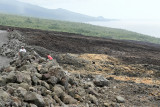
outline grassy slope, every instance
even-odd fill
[[[145,41],[153,43],[160,43],[160,39],[159,38],[151,37],[149,36],[136,33],[125,30],[111,28],[105,27],[96,26],[88,24],[80,23],[71,22],[61,21],[53,20],[41,19],[29,17],[18,16],[14,15],[0,14],[0,25],[11,26],[27,28],[32,28],[36,29],[49,30],[65,32],[76,33],[89,36],[94,36],[110,38],[117,39],[134,40],[141,41]]]

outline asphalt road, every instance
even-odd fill
[[[3,44],[7,43],[8,39],[7,34],[8,36],[8,32],[0,30],[0,46],[1,48]],[[9,65],[10,59],[3,56],[0,56],[0,69],[4,66],[5,66]]]

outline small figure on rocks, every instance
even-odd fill
[[[53,59],[49,53],[47,56],[47,57],[49,60],[53,60]]]
[[[14,31],[14,29],[12,28],[8,28],[7,31],[8,32]]]
[[[11,31],[9,27],[7,30],[7,32],[10,32]]]
[[[25,50],[24,46],[21,46],[21,49],[19,51],[19,56],[21,60],[26,52],[26,48]]]
[[[26,48],[25,50],[24,46],[21,46],[21,50],[20,48],[19,52],[26,52]]]

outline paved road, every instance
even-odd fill
[[[0,30],[0,47],[5,43],[7,43],[8,39],[7,37],[8,33],[8,32]]]
[[[0,30],[0,46],[1,48],[3,44],[6,43],[7,43],[8,39],[7,37],[8,33],[8,32]],[[10,59],[3,56],[0,56],[0,69],[4,66],[5,66],[9,65]]]

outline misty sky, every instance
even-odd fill
[[[88,15],[93,16],[102,16],[106,18],[121,19],[160,19],[160,13],[159,15],[160,7],[160,0],[17,0],[37,5],[47,8],[52,9],[61,8],[66,9],[71,11]]]

